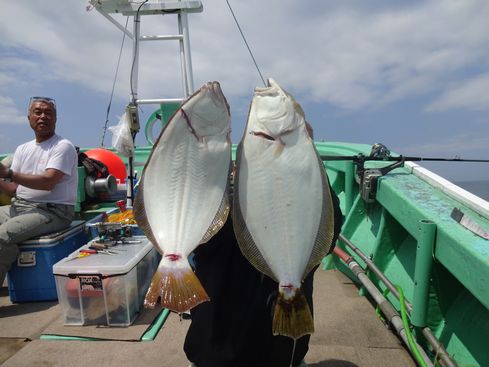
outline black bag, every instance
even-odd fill
[[[98,160],[89,157],[84,153],[79,151],[79,148],[77,148],[78,158],[78,166],[84,166],[87,172],[87,176],[90,176],[96,179],[101,178],[106,178],[109,174],[109,170],[107,166],[102,162]]]

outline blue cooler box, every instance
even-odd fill
[[[36,238],[19,244],[19,248],[20,252],[17,258],[17,262],[13,264],[8,273],[8,285],[9,295],[12,302],[40,301],[57,300],[57,294],[55,280],[53,273],[53,265],[74,251],[87,243],[91,238],[89,232],[85,230],[85,221],[79,220],[72,222],[71,226],[65,230]]]

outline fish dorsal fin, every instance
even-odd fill
[[[277,282],[278,280],[267,263],[254,241],[253,238],[248,229],[240,209],[239,198],[239,168],[235,172],[233,195],[233,227],[238,244],[242,253],[254,267]],[[240,143],[237,149],[236,155],[237,167],[240,165],[241,153],[242,147]]]
[[[157,250],[159,247],[152,230],[146,215],[146,211],[144,205],[144,176],[143,176],[139,185],[140,186],[136,194],[133,209],[135,219],[138,225],[146,236],[155,247]]]
[[[230,211],[229,192],[229,179],[228,179],[222,200],[219,208],[215,216],[200,242],[202,244],[208,242],[224,225],[227,220]],[[231,171],[231,167],[229,171]],[[228,175],[229,178],[229,172]]]
[[[321,262],[324,257],[328,254],[331,248],[334,235],[334,214],[333,203],[328,178],[322,161],[316,150],[319,167],[321,174],[323,197],[323,202],[320,221],[313,248],[306,268],[303,275],[303,280],[307,275],[315,266]]]

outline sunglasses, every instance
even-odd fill
[[[48,97],[39,96],[35,96],[30,98],[29,106],[31,106],[33,102],[44,102],[49,103],[56,109],[56,100]]]

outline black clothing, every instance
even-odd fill
[[[290,366],[294,340],[289,337],[272,335],[272,324],[274,307],[279,285],[274,281],[256,270],[241,253],[234,234],[231,217],[222,228],[208,243],[199,246],[194,252],[195,271],[211,300],[203,303],[191,310],[192,321],[185,340],[184,349],[188,359],[200,367],[253,367]],[[307,353],[310,334],[296,340],[293,365],[297,366]],[[317,266],[303,279],[302,290],[312,311],[313,276]],[[337,198],[331,189],[335,211],[335,233],[333,245],[336,241],[342,224],[342,217]]]

